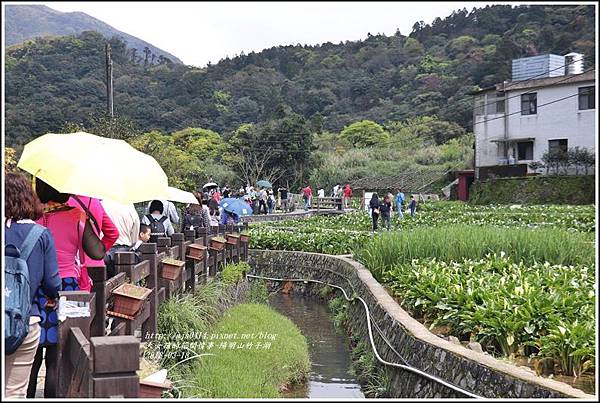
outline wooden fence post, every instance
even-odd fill
[[[106,327],[106,303],[107,297],[105,288],[106,286],[107,276],[106,267],[103,265],[99,266],[87,266],[88,273],[93,283],[92,292],[95,293],[95,306],[96,313],[91,323],[91,327],[90,332],[91,336],[104,336]]]
[[[157,253],[166,252],[168,256],[170,254],[168,251],[171,246],[171,238],[167,237],[159,237],[156,244],[157,246]]]
[[[184,249],[185,237],[183,233],[175,233],[171,235],[171,245],[180,247],[179,248],[179,255],[175,258],[179,260],[185,260],[185,251]]]
[[[61,398],[66,397],[72,392],[74,387],[71,384],[75,377],[76,368],[71,361],[70,348],[70,335],[72,328],[80,328],[81,333],[85,339],[89,339],[91,324],[96,312],[95,294],[82,291],[60,291],[59,298],[66,297],[66,301],[75,301],[89,304],[90,316],[84,317],[66,317],[64,321],[59,322],[58,331],[57,358],[55,376],[51,378],[49,373],[46,374],[50,389],[55,389],[57,397]],[[84,390],[81,394],[87,394]],[[75,389],[79,390],[79,386]]]
[[[112,397],[131,398],[137,398],[139,393],[139,378],[136,372],[139,368],[139,356],[140,344],[137,338],[130,336],[110,336],[106,337],[92,337],[90,340],[90,350],[93,364],[92,385],[93,397],[101,397],[108,398]]]
[[[154,290],[149,297],[150,301],[150,316],[146,322],[142,326],[142,340],[145,341],[149,337],[156,333],[157,329],[158,303],[158,295],[159,291],[158,287],[157,266],[157,248],[155,243],[144,243],[146,244],[141,244],[138,250],[142,253],[142,260],[148,260],[150,265],[150,274],[147,283],[147,288]]]
[[[207,228],[202,228],[204,227],[200,228],[197,228],[196,231],[196,236],[203,239],[201,244],[205,246],[208,246],[208,232]]]
[[[196,231],[194,230],[184,230],[184,233],[185,241],[189,241],[194,242],[196,235]]]

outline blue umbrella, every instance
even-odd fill
[[[236,214],[239,217],[245,216],[252,215],[252,209],[249,204],[240,199],[236,198],[226,198],[219,201],[219,206],[223,208],[227,212]]]

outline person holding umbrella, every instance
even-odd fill
[[[85,262],[83,243],[83,236],[86,216],[84,212],[67,204],[71,194],[61,193],[39,178],[34,178],[35,191],[40,201],[44,205],[43,214],[36,222],[49,229],[54,239],[56,248],[58,269],[62,284],[62,291],[78,291],[82,271],[82,267]],[[34,299],[40,311],[44,311],[40,322],[41,330],[38,348],[34,358],[27,394],[31,398],[35,397],[38,373],[44,358],[46,370],[46,378],[44,390],[44,398],[57,398],[57,385],[53,382],[56,378],[58,351],[57,347],[58,339],[58,317],[55,306],[48,303],[51,296],[47,296],[42,289],[39,289]],[[43,355],[45,349],[45,360]]]
[[[223,210],[219,223],[223,225],[234,224],[238,224],[239,222],[239,216],[234,212]]]
[[[222,209],[222,213],[220,223],[222,224],[226,224],[232,221],[238,224],[240,217],[245,216],[252,215],[252,208],[245,202],[241,199],[237,198],[229,198],[221,200],[219,205]]]

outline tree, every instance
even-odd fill
[[[172,133],[175,145],[193,155],[201,161],[211,159],[215,160],[220,159],[227,150],[227,146],[219,134],[209,129],[197,128],[187,128],[182,130]]]
[[[111,117],[103,113],[92,113],[88,115],[86,123],[65,122],[59,131],[63,133],[72,133],[82,131],[108,138],[126,140],[139,136],[140,132],[135,123],[129,118],[122,116]]]
[[[383,146],[389,141],[389,133],[380,125],[370,120],[363,120],[351,124],[345,127],[340,133],[340,139],[346,140],[356,147]]]
[[[309,123],[300,115],[287,111],[283,108],[279,108],[276,113],[279,118],[273,119],[262,125],[243,124],[229,138],[230,149],[227,158],[231,166],[236,168],[240,177],[253,176],[258,172],[272,179],[271,182],[275,184],[281,177],[294,184],[306,180],[311,161],[311,154],[313,150],[311,133],[309,129]]]
[[[588,175],[588,169],[593,166],[595,165],[595,154],[586,148],[584,148],[580,154],[579,157],[580,164],[584,167],[585,171],[585,175]]]
[[[10,147],[6,147],[4,153],[4,169],[5,173],[10,172],[14,172],[16,168],[17,162],[15,159],[16,155],[16,150]]]
[[[585,171],[585,175],[588,175],[589,168],[595,164],[595,155],[586,148],[577,146],[578,147],[570,148],[567,153],[567,158],[570,165],[575,167],[575,174],[578,175],[579,174],[579,170],[582,166]]]
[[[148,65],[149,59],[149,55],[152,53],[150,49],[146,46],[145,48],[144,46],[143,53],[145,54],[144,61],[144,67],[147,67]]]
[[[560,167],[564,166],[568,166],[568,153],[561,149],[555,148],[548,150],[543,154],[541,158],[545,165],[546,169],[546,174],[548,174],[550,170],[553,170],[554,174],[557,175],[560,173]]]
[[[129,140],[129,143],[138,150],[154,157],[166,174],[170,185],[187,190],[197,190],[200,182],[202,172],[196,157],[180,149],[174,144],[173,136],[165,135],[157,131],[152,131]],[[141,172],[137,174],[143,175],[145,173]]]
[[[404,47],[403,47],[406,54],[408,56],[412,58],[415,58],[422,55],[424,50],[422,45],[417,39],[410,37],[405,40]]]

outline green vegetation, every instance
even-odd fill
[[[225,59],[203,68],[171,63],[162,56],[155,61],[149,48],[136,54],[117,38],[110,39],[114,63],[115,119],[103,117],[105,108],[104,73],[104,37],[91,31],[68,37],[39,38],[6,49],[6,144],[20,152],[23,145],[36,136],[49,132],[84,130],[105,136],[126,139],[139,149],[155,157],[167,173],[171,184],[190,191],[211,176],[220,183],[251,182],[264,178],[295,190],[306,184],[329,187],[336,182],[434,167],[441,169],[466,167],[470,164],[472,135],[465,130],[472,124],[472,101],[469,92],[508,79],[511,59],[544,53],[565,54],[574,50],[586,55],[587,68],[594,65],[595,14],[593,6],[520,6],[499,5],[472,10],[457,10],[445,19],[438,18],[430,25],[416,22],[410,35],[369,35],[363,40],[307,46],[282,46]]]
[[[433,256],[436,247],[451,257],[470,257],[469,253],[481,256],[494,251],[498,252],[508,247],[506,241],[517,253],[515,258],[534,259],[552,259],[557,263],[589,262],[593,255],[593,248],[588,247],[595,237],[595,206],[559,206],[551,205],[529,206],[513,206],[501,205],[479,206],[465,204],[461,202],[432,202],[420,204],[415,218],[406,215],[402,220],[394,215],[391,228],[402,232],[395,231],[388,236],[400,241],[398,248],[411,248],[397,251],[416,257]],[[261,249],[290,250],[334,254],[349,254],[357,251],[366,245],[385,243],[388,238],[371,232],[371,219],[366,212],[360,211],[337,216],[315,216],[301,221],[291,220],[253,225],[250,231],[251,236],[250,247]],[[450,244],[467,248],[461,253],[445,246]],[[486,244],[480,243],[477,235],[484,237]],[[398,257],[390,254],[390,259]]]
[[[457,10],[445,18],[438,18],[431,24],[416,23],[409,35],[369,35],[363,40],[334,44],[329,42],[314,46],[277,46],[260,52],[223,59],[219,63],[202,68],[167,63],[143,65],[142,49],[135,55],[121,42],[111,38],[114,63],[115,106],[118,114],[133,120],[143,132],[154,130],[171,132],[187,127],[202,127],[221,133],[231,132],[244,123],[263,123],[276,118],[282,105],[308,119],[316,131],[338,131],[356,121],[369,120],[382,124],[389,120],[400,121],[418,116],[434,116],[467,127],[473,113],[468,91],[500,82],[510,77],[510,59],[546,53],[564,54],[576,50],[586,55],[586,61],[590,66],[595,60],[595,19],[593,6],[524,6],[496,5],[471,11]],[[89,31],[76,36],[32,40],[25,44],[7,49],[6,93],[7,145],[22,144],[37,135],[57,130],[66,122],[84,122],[90,109],[103,109],[104,103],[104,40],[100,34]]]
[[[223,270],[220,274],[221,280],[226,284],[232,284],[237,282],[245,278],[245,274],[250,271],[250,265],[246,262],[241,262],[236,264],[227,264]]]
[[[242,304],[226,311],[222,320],[210,330],[212,334],[238,334],[236,335],[267,333],[274,335],[274,340],[266,339],[254,339],[238,341],[236,347],[223,349],[214,348],[210,352],[214,356],[206,356],[192,365],[187,378],[191,383],[191,387],[184,390],[184,397],[205,398],[273,398],[280,397],[280,387],[306,381],[310,368],[307,341],[296,326],[289,319],[264,305],[256,304]],[[238,348],[241,342],[245,347],[252,343],[251,347]]]
[[[595,175],[588,176],[540,176],[521,178],[504,178],[479,182],[475,183],[470,190],[470,203],[475,204],[502,203],[556,204],[569,204],[573,205],[592,204],[595,200]]]
[[[174,383],[174,388],[168,397],[279,397],[278,388],[286,385],[304,381],[310,367],[306,341],[294,324],[265,305],[268,300],[268,292],[264,282],[254,282],[249,285],[240,281],[249,266],[245,262],[227,265],[216,279],[197,288],[196,292],[175,295],[161,304],[158,319],[158,334],[150,339],[144,347],[144,363],[154,368],[168,368],[170,378]],[[237,334],[236,347],[231,347],[232,339],[221,339],[223,334]],[[275,340],[261,337],[259,333],[276,335]],[[253,334],[257,337],[240,340],[241,334]],[[224,308],[231,305],[240,300],[240,304],[223,312]],[[247,346],[248,342],[254,342],[254,347]],[[243,348],[238,346],[243,342],[247,345]],[[270,341],[271,347],[264,347]]]
[[[594,266],[573,265],[567,266],[548,263],[516,263],[503,253],[490,255],[480,259],[442,260],[442,258],[415,259],[411,263],[399,264],[383,272],[384,282],[402,301],[402,306],[414,315],[435,326],[444,325],[449,326],[450,332],[465,340],[479,341],[489,352],[511,357],[517,354],[524,356],[532,355],[553,357],[559,359],[564,374],[578,376],[595,363],[595,281]],[[533,346],[537,351],[527,354],[526,346]]]
[[[480,206],[454,202],[432,202],[420,204],[417,217],[394,218],[394,231],[371,234],[371,219],[366,212],[261,224],[251,228],[253,247],[331,253],[353,253],[393,295],[399,299],[404,309],[431,327],[441,326],[464,341],[478,341],[491,354],[513,358],[519,356],[539,360],[546,357],[557,361],[564,375],[579,375],[593,368],[595,357],[595,207],[564,205],[498,205]],[[347,303],[343,300],[335,300],[330,304],[335,313],[334,322],[339,325],[347,321]]]
[[[158,332],[161,336],[150,341],[147,347],[148,354],[157,360],[163,368],[169,368],[184,359],[192,356],[198,352],[183,344],[179,335],[187,335],[207,331],[220,317],[219,301],[225,291],[222,283],[213,281],[198,288],[195,293],[186,293],[174,295],[161,304],[158,319]]]
[[[593,265],[595,258],[594,248],[590,247],[586,238],[579,234],[556,229],[543,229],[476,227],[464,225],[453,225],[443,227],[429,228],[423,227],[408,231],[384,233],[362,248],[355,251],[355,257],[369,268],[376,278],[381,281],[384,273],[396,265],[410,264],[413,259],[425,259],[433,256],[440,261],[459,261],[465,258],[480,259],[491,253],[506,252],[511,260],[529,265],[537,263],[550,262],[563,265]]]

